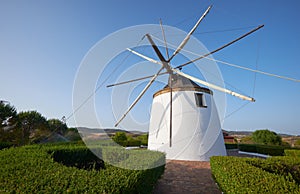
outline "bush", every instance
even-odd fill
[[[225,193],[299,193],[300,191],[299,186],[292,177],[288,176],[288,177],[281,175],[268,172],[260,168],[253,165],[247,161],[253,161],[253,159],[242,158],[234,157],[229,157],[215,156],[210,159],[212,173],[214,178],[222,191]]]
[[[282,143],[282,141],[281,136],[278,135],[274,132],[266,129],[264,130],[256,130],[252,135],[252,139],[255,143],[259,144],[270,145],[281,145]]]
[[[155,168],[144,170],[134,170],[118,168],[105,162],[103,168],[94,168],[99,159],[92,154],[87,148],[81,145],[71,144],[72,145],[60,144],[58,145],[35,145],[15,148],[5,149],[0,151],[0,193],[150,193],[155,183],[164,171],[164,164]],[[151,152],[150,151],[143,155],[144,160],[142,162],[148,162],[149,165],[157,163],[157,159],[164,159],[163,153]],[[100,154],[106,153],[107,157],[113,153],[113,148],[104,150],[96,148],[92,151],[96,151]],[[118,161],[123,162],[126,160],[134,160],[135,155],[131,156]],[[80,165],[88,163],[92,165],[87,167]]]
[[[141,146],[141,140],[135,139],[137,138],[131,138],[131,137],[127,139],[127,145],[125,145],[129,147],[132,146]]]

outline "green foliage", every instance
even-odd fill
[[[9,104],[5,104],[4,102],[0,101],[0,129],[1,129],[6,126],[11,126],[13,121],[17,116],[17,112],[15,108]]]
[[[68,129],[67,125],[60,120],[58,119],[50,119],[46,122],[48,122],[48,126],[49,130],[53,132],[54,131],[59,134],[63,135],[64,134],[68,131]]]
[[[227,149],[237,149],[238,148],[238,144],[234,143],[225,143],[226,150]]]
[[[286,150],[284,150],[285,156],[296,157],[300,157],[300,150],[290,149],[291,150],[288,149]]]
[[[17,112],[15,108],[9,104],[6,104],[1,101],[0,102],[0,142],[12,142],[14,138],[14,134],[13,136],[12,131],[15,127],[17,118]]]
[[[246,144],[253,144],[254,143],[252,139],[252,136],[246,136],[241,139],[241,143]]]
[[[299,186],[296,182],[291,175],[286,175],[268,172],[257,166],[251,164],[255,159],[232,157],[226,157],[216,156],[210,158],[211,167],[213,176],[219,186],[224,193],[299,193],[300,191]],[[265,160],[260,160],[261,163]]]
[[[133,146],[140,146],[141,144],[141,140],[140,140],[136,138],[128,137],[126,146],[130,146],[128,147]]]
[[[270,145],[280,145],[282,144],[282,140],[280,136],[276,134],[276,133],[266,129],[264,130],[259,130],[255,131],[252,135],[252,139],[255,143],[259,144]]]
[[[277,174],[286,178],[287,179],[291,178],[296,181],[297,184],[300,184],[300,158],[288,157],[272,157],[265,160],[257,159],[249,160],[248,162],[252,165],[260,168],[268,172]]]
[[[239,144],[239,150],[242,151],[248,152],[257,153],[268,155],[275,156],[283,156],[284,154],[284,147],[280,146],[261,145],[252,144]]]
[[[24,145],[30,143],[37,143],[40,141],[49,134],[48,127],[48,123],[46,119],[46,118],[36,111],[27,111],[25,112],[20,112],[18,115],[18,127],[20,131],[21,129],[21,145]]]
[[[300,138],[296,140],[295,145],[296,146],[300,146]]]
[[[37,111],[28,111],[17,113],[16,109],[12,106],[10,104],[6,104],[1,101],[0,104],[0,142],[6,142],[11,144],[15,146],[19,146],[26,145],[34,143],[40,143],[62,141],[76,141],[81,139],[81,138],[76,128],[68,128],[66,124],[57,119],[52,119],[48,120],[44,117]]]
[[[100,159],[95,155],[86,147],[82,146],[83,147],[78,147],[71,149],[70,148],[66,149],[59,149],[52,151],[47,152],[51,153],[54,160],[55,161],[67,166],[72,166],[81,169],[89,170],[96,169],[94,170],[99,170],[104,168],[104,161]]]
[[[140,135],[136,137],[134,137],[130,135],[126,135],[126,133],[124,132],[116,132],[112,139],[117,143],[122,146],[127,147],[138,147],[142,145],[148,145],[148,136],[147,134],[143,135]]]
[[[116,133],[113,137],[112,139],[117,143],[120,145],[125,146],[126,146],[127,142],[127,137],[125,132],[116,132]]]
[[[154,184],[162,174],[164,170],[164,165],[152,169],[142,170],[132,170],[119,168],[106,163],[98,169],[96,163],[102,161],[93,155],[87,148],[82,145],[70,144],[60,144],[50,145],[38,145],[26,146],[15,148],[5,149],[0,151],[0,193],[126,193],[151,193]],[[144,160],[141,162],[156,163],[158,154],[150,151],[143,155]],[[124,159],[132,161],[139,155],[133,155]],[[109,155],[114,153],[113,148],[109,151],[108,147],[105,154]],[[92,151],[104,152],[98,148]],[[160,157],[164,155],[160,153]]]
[[[8,142],[0,142],[0,150],[6,148],[8,148],[13,146],[13,144]]]
[[[148,145],[148,134],[146,134],[138,136],[135,138],[141,141],[141,145],[146,145],[144,146]]]

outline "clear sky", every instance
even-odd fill
[[[217,1],[204,0],[170,1],[138,1],[134,0],[128,1],[115,0],[107,1],[64,1],[58,0],[46,1],[29,0],[25,1],[7,0],[0,0],[0,99],[9,101],[19,111],[36,110],[48,118],[60,118],[64,116],[69,116],[72,112],[72,95],[73,85],[76,73],[83,58],[92,46],[109,34],[126,27],[143,24],[158,24],[161,17],[164,24],[176,27],[188,32],[197,19],[210,4],[214,7],[194,34],[210,51],[216,48],[260,24],[265,24],[264,28],[236,44],[214,55],[214,58],[236,64],[277,74],[300,79],[300,25],[298,21],[300,17],[300,2],[295,0],[283,1],[275,0],[264,0],[242,1],[235,0]],[[220,64],[219,65],[225,81],[244,93],[254,97],[258,101],[248,104],[234,114],[230,114],[246,103],[231,96],[227,96],[227,115],[231,115],[223,122],[223,129],[236,131],[243,130],[270,129],[277,132],[300,135],[300,83],[269,77],[262,75],[257,75],[254,88],[254,74]],[[75,125],[72,116],[67,122],[70,127]],[[241,30],[229,31],[228,30],[241,28]],[[96,126],[93,122],[88,127]]]

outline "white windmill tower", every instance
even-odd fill
[[[215,85],[199,79],[182,72],[181,68],[203,58],[204,58],[238,41],[263,27],[263,25],[257,27],[249,32],[209,53],[174,68],[170,64],[172,59],[180,52],[187,43],[191,36],[198,26],[208,13],[212,6],[210,6],[200,18],[195,25],[170,57],[169,58],[167,44],[165,41],[167,60],[162,54],[154,42],[150,34],[145,35],[149,41],[159,59],[159,61],[146,56],[131,49],[126,49],[134,54],[146,60],[162,66],[158,72],[152,76],[149,82],[123,115],[114,126],[118,126],[121,122],[140,99],[159,75],[165,74],[169,75],[168,85],[164,88],[153,95],[153,99],[150,122],[149,130],[148,149],[165,152],[167,159],[206,161],[212,156],[219,155],[226,155],[225,147],[218,112],[213,97],[213,92],[209,89],[214,89],[233,95],[244,100],[255,101],[253,98],[245,96],[224,88]],[[141,78],[111,85],[107,87],[144,79],[145,78]],[[205,88],[198,85],[196,83],[203,85],[210,88]],[[164,31],[162,26],[162,31],[164,36]]]

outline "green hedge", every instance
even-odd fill
[[[5,149],[3,148],[8,148],[13,146],[13,144],[8,142],[0,142],[0,150]]]
[[[300,150],[294,149],[288,149],[284,151],[285,155],[288,156],[296,157],[300,157]]]
[[[239,144],[238,146],[240,151],[250,152],[263,154],[267,155],[276,156],[283,156],[284,154],[284,150],[285,148],[281,146],[273,146],[267,145],[249,144]]]
[[[225,143],[226,150],[227,149],[237,149],[238,148],[238,144],[234,143]]]
[[[0,193],[151,193],[155,183],[164,171],[164,165],[159,166],[151,169],[141,170],[134,170],[119,168],[107,163],[97,169],[96,164],[103,164],[101,160],[94,156],[88,149],[83,146],[71,145],[62,145],[46,146],[37,145],[6,149],[0,151]],[[164,154],[155,152],[143,153],[143,162],[147,161],[149,164],[153,164],[165,158]],[[112,157],[108,155],[114,153],[113,148],[104,150],[96,148],[92,151],[96,151],[100,154],[106,153],[108,157]],[[133,160],[135,156],[130,154],[131,156],[118,161],[123,162],[127,160]]]
[[[80,169],[91,170],[93,169],[98,170],[103,169],[105,168],[103,160],[98,158],[98,157],[91,152],[88,148],[84,147],[76,147],[78,148],[68,149],[57,149],[54,151],[49,151],[47,152],[52,154],[52,156],[53,160],[67,166],[71,166],[76,167]]]
[[[290,175],[286,176],[285,175],[268,172],[250,163],[255,159],[233,157],[229,157],[215,156],[210,159],[212,173],[214,178],[222,191],[225,193],[300,193],[299,185],[296,182]]]
[[[290,177],[294,180],[299,184],[300,184],[300,158],[296,157],[272,157],[265,160],[256,159],[250,160],[247,162],[252,165],[260,168],[268,172],[277,174],[288,178]]]

